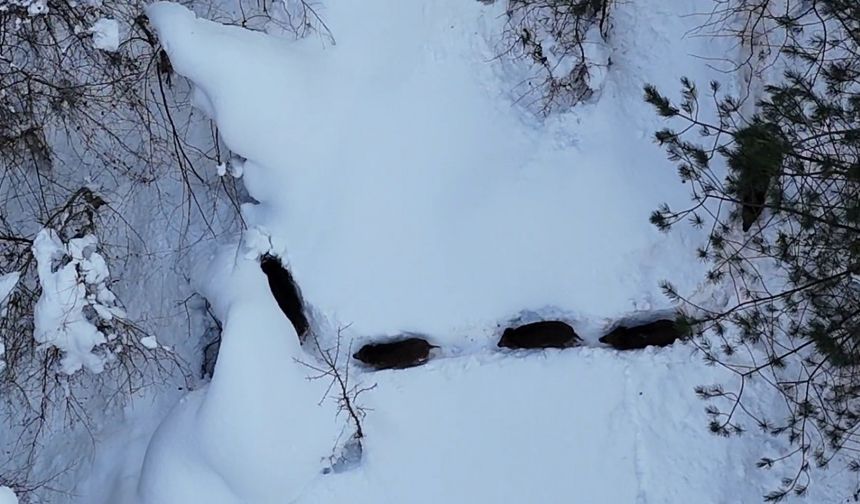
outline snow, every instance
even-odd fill
[[[702,62],[727,55],[729,41],[683,36],[702,19],[687,14],[710,11],[707,0],[645,0],[618,5],[608,54],[592,48],[590,56],[613,63],[592,82],[601,86],[592,101],[542,120],[514,102],[515,64],[495,61],[503,6],[458,0],[427,2],[327,0],[323,16],[339,42],[335,48],[312,37],[297,42],[203,20],[177,4],[156,3],[147,11],[176,71],[195,83],[195,103],[215,120],[225,143],[244,163],[218,166],[219,174],[240,175],[254,203],[241,206],[247,229],[240,241],[198,261],[193,277],[223,326],[221,349],[212,382],[186,395],[156,428],[137,430],[128,447],[114,437],[80,490],[79,502],[113,504],[281,502],[449,502],[757,502],[784,474],[753,468],[762,451],[785,453],[785,447],[752,431],[737,440],[713,437],[692,386],[733,380],[722,369],[706,367],[688,345],[626,353],[594,347],[597,338],[614,319],[672,308],[658,288],[659,280],[672,278],[681,292],[696,292],[710,307],[722,303],[723,293],[697,290],[703,271],[693,254],[698,238],[693,232],[660,235],[647,221],[658,202],[686,203],[687,191],[650,137],[662,124],[641,98],[644,82],[673,91],[681,74],[700,82],[725,77]],[[265,252],[283,256],[311,307],[322,344],[330,346],[339,327],[351,349],[368,339],[405,331],[426,333],[440,348],[439,356],[420,368],[372,373],[349,369],[353,386],[377,386],[364,395],[364,457],[356,467],[326,472],[351,431],[331,398],[321,403],[327,387],[298,362],[315,362],[275,303],[255,259]],[[560,318],[571,322],[589,346],[562,351],[509,352],[494,347],[502,326],[513,319]],[[810,502],[833,502],[844,482],[822,478],[810,488]],[[755,407],[774,409],[773,399],[752,383],[746,391]]]
[[[413,504],[488,502],[498,503],[553,502],[612,503],[757,502],[765,488],[747,472],[749,452],[741,442],[713,437],[702,426],[704,416],[699,405],[688,400],[689,383],[678,375],[689,371],[690,349],[679,345],[666,351],[619,354],[605,349],[582,348],[569,351],[539,352],[518,358],[502,355],[435,360],[420,370],[374,374],[378,387],[367,401],[373,412],[368,416],[366,457],[360,469],[315,482],[301,502],[408,502]],[[714,474],[720,474],[720,485],[715,485]]]
[[[147,336],[140,339],[140,343],[145,347],[149,349],[154,349],[158,347],[157,339],[155,337],[151,336]]]
[[[376,386],[364,396],[364,458],[356,468],[325,474],[332,451],[350,431],[337,422],[332,400],[317,405],[326,385],[304,380],[308,373],[293,361],[313,359],[299,348],[294,331],[273,302],[257,264],[228,246],[212,259],[204,288],[218,317],[226,320],[220,356],[212,383],[187,395],[160,426],[148,446],[141,477],[126,476],[125,491],[85,495],[80,502],[132,504],[199,502],[224,503],[256,502],[451,503],[496,502],[500,503],[551,502],[570,495],[574,502],[755,502],[778,482],[779,474],[762,472],[753,467],[763,448],[781,449],[753,430],[742,438],[724,439],[709,434],[701,402],[691,396],[692,385],[730,380],[720,368],[704,366],[689,345],[632,352],[586,347],[567,350],[482,352],[454,355],[447,351],[421,368],[373,373],[350,370],[354,386]],[[810,491],[812,502],[833,502],[824,479]],[[748,390],[751,403],[767,409],[770,399],[753,383]]]
[[[176,69],[196,83],[231,150],[245,157],[245,185],[260,205],[243,207],[247,222],[266,228],[279,242],[306,300],[334,326],[349,325],[355,334],[371,335],[413,330],[452,342],[517,315],[520,310],[554,307],[577,319],[611,317],[640,309],[669,307],[657,284],[667,276],[683,280],[679,288],[693,288],[701,273],[683,236],[661,236],[646,220],[660,201],[685,201],[686,191],[650,139],[657,123],[641,96],[641,82],[652,81],[671,87],[694,59],[665,36],[646,45],[631,43],[613,55],[619,79],[608,78],[598,102],[538,125],[504,99],[505,83],[491,63],[494,48],[474,27],[496,30],[495,15],[474,2],[408,6],[378,0],[368,5],[337,3],[326,8],[327,24],[337,32],[338,46],[321,49],[313,39],[290,44],[261,34],[199,20],[177,5],[156,4],[150,14]],[[659,24],[679,34],[677,15],[657,2],[616,19],[616,30],[643,39],[659,36],[657,31],[634,17],[650,8],[673,19]],[[651,50],[662,54],[663,68],[647,68]],[[217,65],[199,54],[218,54]],[[354,23],[358,17],[374,23]]]
[[[9,488],[4,486],[0,486],[0,504],[18,504],[18,500],[14,492]]]
[[[67,251],[64,244],[54,230],[42,229],[33,242],[33,254],[37,261],[37,267],[42,293],[34,309],[34,337],[40,345],[55,346],[63,351],[61,366],[65,374],[72,374],[84,367],[96,373],[103,369],[104,363],[102,358],[94,354],[95,347],[105,342],[104,335],[84,316],[84,308],[87,304],[85,286],[79,282],[75,262],[71,261],[53,270],[54,263],[63,259]]]
[[[244,161],[235,157],[226,162],[219,163],[216,167],[216,172],[219,177],[223,177],[229,172],[230,175],[235,178],[241,178],[244,170]]]
[[[88,283],[97,284],[107,280],[109,273],[107,265],[103,257],[93,249],[97,246],[97,240],[95,236],[91,235],[70,240],[67,247],[73,261],[80,265],[81,272],[83,273],[84,280]]]
[[[118,20],[107,18],[101,18],[94,23],[90,30],[93,37],[93,45],[98,49],[110,52],[114,52],[118,50],[120,44],[119,25]]]
[[[62,350],[61,369],[64,374],[73,374],[83,368],[95,373],[101,372],[106,362],[111,358],[110,354],[97,350],[108,340],[86,314],[86,308],[92,308],[103,321],[124,316],[124,311],[115,305],[116,299],[104,283],[109,277],[108,267],[103,257],[96,251],[97,239],[92,235],[71,239],[65,244],[53,229],[42,229],[33,241],[33,254],[36,259],[41,295],[34,309],[34,338],[43,347],[51,346]],[[87,294],[88,288],[96,290],[96,294]]]
[[[235,178],[241,178],[244,172],[244,161],[235,157],[230,160],[229,167],[230,175]]]

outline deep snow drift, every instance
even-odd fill
[[[242,207],[250,230],[239,249],[226,246],[197,277],[226,330],[212,384],[187,396],[158,427],[141,466],[108,467],[117,450],[106,450],[93,478],[80,488],[82,502],[158,504],[269,502],[439,503],[513,502],[713,503],[758,501],[782,476],[753,469],[763,447],[780,452],[754,435],[728,441],[711,436],[693,385],[730,379],[717,368],[705,368],[687,345],[624,354],[600,348],[539,352],[498,352],[494,346],[500,325],[515,317],[550,315],[567,319],[592,344],[608,321],[636,311],[670,308],[657,283],[671,277],[683,292],[694,291],[703,272],[693,256],[696,237],[689,234],[660,235],[646,219],[659,202],[685,202],[689,195],[650,137],[660,124],[640,95],[646,81],[671,90],[683,74],[701,82],[724,77],[696,57],[733,58],[730,41],[683,37],[711,7],[707,0],[649,0],[618,4],[608,58],[612,62],[595,100],[541,122],[515,102],[513,68],[495,59],[502,7],[472,1],[332,0],[322,12],[338,43],[334,47],[312,37],[297,42],[201,20],[179,5],[158,3],[148,12],[177,71],[195,82],[198,106],[214,118],[230,150],[245,158],[243,181],[259,204]],[[255,258],[266,251],[280,254],[288,262],[327,345],[341,326],[354,347],[367,338],[404,331],[424,332],[441,347],[439,357],[419,369],[370,373],[351,370],[352,380],[377,387],[363,396],[367,411],[364,461],[352,470],[324,475],[332,448],[349,433],[330,400],[318,406],[326,384],[304,380],[310,373],[296,360],[311,360],[268,292]],[[830,502],[826,482],[812,487],[818,502]],[[142,434],[132,449],[140,455],[148,437]]]
[[[674,39],[692,25],[660,2],[618,9],[614,29],[619,35],[608,78],[597,102],[542,124],[513,103],[507,91],[512,88],[495,57],[500,10],[483,8],[479,2],[331,2],[325,9],[326,21],[336,35],[337,45],[324,47],[313,37],[296,43],[198,20],[176,5],[160,5],[150,13],[177,70],[197,84],[201,103],[217,121],[226,143],[247,160],[243,180],[260,205],[244,208],[248,220],[272,236],[274,252],[285,255],[305,297],[332,325],[350,325],[354,334],[369,335],[413,329],[454,343],[525,311],[553,307],[576,317],[609,317],[633,310],[667,306],[657,282],[670,276],[685,282],[687,292],[701,276],[682,237],[660,235],[646,220],[660,202],[685,200],[688,194],[650,139],[658,121],[641,98],[643,82],[655,82],[673,90],[680,75],[703,66],[686,53],[715,51],[705,43],[678,45]],[[718,74],[702,70],[691,76],[705,82]]]

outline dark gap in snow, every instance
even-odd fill
[[[203,354],[201,368],[201,377],[204,379],[211,379],[214,374],[215,365],[216,365],[220,349],[221,340],[220,331],[216,336],[212,337],[210,327],[204,335],[203,338],[204,341],[209,340],[203,347]]]
[[[291,274],[277,257],[267,254],[262,256],[260,260],[261,268],[267,277],[271,291],[279,307],[290,321],[298,334],[300,340],[304,342],[304,338],[309,328],[309,321],[304,312],[304,304],[299,290]]]
[[[201,379],[211,379],[214,374],[214,370],[216,365],[220,350],[222,330],[221,324],[211,311],[208,301],[204,299],[205,303],[205,328],[200,341],[202,348]]]

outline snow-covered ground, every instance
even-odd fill
[[[619,11],[615,31],[625,37],[611,53],[612,67],[598,101],[539,125],[532,115],[513,105],[502,66],[494,62],[500,11],[469,2],[404,5],[400,2],[327,4],[326,21],[336,35],[337,47],[323,47],[315,37],[294,43],[195,20],[176,6],[158,6],[152,14],[175,68],[197,84],[203,105],[217,120],[228,146],[247,159],[244,178],[249,191],[262,204],[244,209],[249,221],[271,235],[274,251],[285,256],[307,300],[333,325],[350,325],[355,334],[368,335],[409,330],[427,332],[452,343],[525,310],[555,307],[575,317],[600,317],[666,305],[657,282],[672,275],[690,288],[701,275],[682,236],[661,236],[646,220],[659,202],[685,200],[687,193],[650,139],[658,122],[641,98],[645,81],[677,88],[677,77],[689,71],[692,51],[702,52],[707,48],[675,44],[663,33],[680,34],[695,21],[684,22],[661,2]],[[702,70],[692,76],[706,81],[717,74]],[[639,15],[657,9],[649,14],[654,26]]]
[[[672,308],[658,288],[659,280],[670,279],[685,293],[696,292],[703,272],[693,253],[698,240],[691,230],[662,236],[648,222],[648,215],[660,202],[687,202],[688,192],[651,138],[661,124],[641,97],[645,82],[671,92],[683,74],[701,83],[727,77],[703,63],[709,58],[734,58],[732,40],[684,37],[711,8],[709,0],[647,0],[618,3],[605,55],[610,64],[595,98],[570,112],[539,119],[516,99],[517,64],[496,60],[503,7],[474,1],[328,0],[320,11],[338,44],[311,37],[295,41],[202,20],[177,4],[154,4],[149,13],[176,70],[197,85],[197,105],[215,119],[228,147],[246,160],[241,177],[258,204],[241,208],[250,230],[240,245],[227,245],[201,262],[195,280],[224,326],[220,357],[212,383],[185,396],[162,421],[163,404],[137,404],[128,424],[102,436],[90,477],[78,487],[77,502],[115,504],[338,502],[370,503],[505,502],[720,503],[757,502],[784,474],[754,469],[762,450],[784,450],[754,433],[730,440],[713,437],[693,386],[732,379],[718,368],[706,368],[688,345],[626,353],[593,347],[609,321],[638,312]],[[367,412],[364,458],[355,468],[327,473],[329,455],[349,432],[331,400],[320,403],[326,383],[305,380],[311,372],[297,361],[313,361],[276,305],[255,259],[266,251],[284,256],[313,312],[323,345],[331,344],[338,328],[353,347],[368,339],[408,331],[422,332],[441,347],[437,358],[417,369],[371,373],[353,369],[350,378],[374,389],[361,396]],[[503,324],[516,318],[554,317],[569,320],[590,346],[563,351],[499,352],[494,345]],[[810,502],[837,502],[845,475],[834,469],[811,487]],[[776,407],[762,394],[760,408]],[[703,302],[720,297],[701,290]]]

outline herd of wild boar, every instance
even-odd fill
[[[400,369],[421,365],[428,361],[434,348],[439,348],[420,335],[404,334],[381,342],[366,344],[355,353],[352,357],[373,369]],[[530,323],[508,327],[503,330],[497,345],[509,349],[537,349],[554,348],[563,349],[581,345],[583,341],[570,324],[559,320],[544,320]],[[674,319],[663,318],[644,322],[617,324],[598,340],[602,343],[618,350],[641,349],[650,346],[667,346],[686,336]],[[273,295],[278,305],[293,325],[300,339],[304,341],[310,327],[299,291],[290,273],[277,257],[266,254],[260,260],[261,268],[266,276]]]

